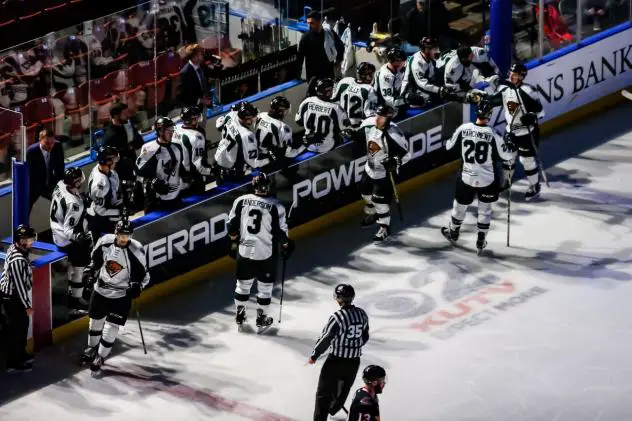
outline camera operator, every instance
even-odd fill
[[[175,126],[174,122],[166,117],[160,117],[156,120],[155,129],[157,136],[156,140],[149,142],[144,145],[136,162],[138,174],[143,177],[146,183],[145,188],[145,212],[148,213],[155,210],[172,210],[178,207],[181,201],[181,193],[183,181],[181,176],[189,181],[188,175],[183,166],[183,154],[181,146],[172,142]]]
[[[91,201],[91,204],[87,212],[90,217],[89,222],[90,230],[94,239],[98,239],[102,233],[112,233],[116,224],[121,216],[121,210],[124,204],[123,201],[124,194],[117,171],[114,168],[119,160],[118,152],[113,148],[109,146],[101,146],[97,153],[97,164],[93,169],[90,175],[88,183],[88,194]]]

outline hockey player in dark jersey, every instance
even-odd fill
[[[380,421],[380,416],[378,394],[381,394],[386,384],[386,372],[381,366],[375,365],[368,365],[363,372],[363,379],[365,386],[357,390],[349,410],[348,421]]]

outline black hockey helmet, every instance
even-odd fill
[[[258,110],[255,106],[248,102],[244,101],[245,102],[240,103],[237,112],[238,118],[243,119],[255,118],[258,114]]]
[[[379,380],[386,378],[386,373],[385,369],[378,365],[368,365],[363,371],[362,380],[367,384],[368,384],[374,381]]]
[[[133,227],[131,223],[127,218],[123,218],[117,222],[115,229],[115,234],[132,235],[134,230],[133,231]]]
[[[253,189],[255,193],[260,194],[269,194],[271,181],[267,174],[262,172],[260,172],[252,178],[252,183]]]
[[[291,109],[291,105],[289,101],[286,97],[282,96],[276,96],[271,100],[270,105],[269,114],[278,117],[283,117],[285,114],[285,112]]]
[[[473,52],[470,46],[464,45],[462,45],[457,48],[456,52],[457,56],[461,62],[466,61],[467,61],[470,56]]]
[[[494,106],[488,101],[483,100],[479,102],[476,110],[476,114],[477,118],[485,120],[487,120],[490,118],[493,111]]]
[[[379,104],[376,110],[376,115],[382,116],[385,117],[393,117],[395,112],[393,108],[393,107],[390,106],[385,104]]]
[[[76,167],[70,167],[65,169],[63,179],[64,183],[68,186],[72,188],[80,188],[81,184],[85,181],[85,177],[83,172],[80,168]]]
[[[357,79],[365,83],[371,83],[373,79],[376,69],[374,65],[368,62],[361,62],[357,67]]]
[[[97,162],[102,165],[110,164],[109,160],[112,160],[119,155],[117,150],[113,146],[103,145],[98,148],[97,153]]]
[[[181,118],[184,123],[197,122],[202,113],[201,109],[197,106],[187,106],[182,109],[181,116]]]
[[[167,117],[159,117],[156,121],[154,125],[154,128],[157,134],[161,134],[164,130],[170,127],[175,127],[175,124],[173,120]]]
[[[317,97],[323,100],[327,101],[331,100],[332,94],[333,96],[334,83],[333,79],[329,78],[322,78],[317,80],[315,87],[315,92]]]
[[[510,68],[510,73],[515,73],[523,77],[523,78],[527,76],[528,70],[526,66],[524,64],[520,63],[513,63]]]
[[[340,284],[335,287],[334,294],[333,294],[335,299],[343,302],[348,304],[352,303],[355,297],[355,290],[351,285],[347,284]]]
[[[15,244],[21,240],[26,240],[30,239],[37,240],[37,233],[34,228],[27,224],[21,224],[14,230],[13,239]]]
[[[439,48],[439,44],[437,39],[432,37],[423,37],[421,41],[420,42],[420,46],[422,50],[430,50],[435,48]]]
[[[399,61],[405,61],[406,59],[406,55],[402,49],[396,47],[393,47],[389,48],[386,54],[387,60],[392,63],[392,62]]]

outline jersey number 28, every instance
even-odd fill
[[[470,139],[467,139],[462,143],[465,148],[464,155],[464,159],[466,163],[472,164],[476,163],[483,164],[487,162],[489,149],[489,144],[485,142],[476,142]]]

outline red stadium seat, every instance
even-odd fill
[[[112,86],[109,80],[104,79],[97,79],[89,81],[90,93],[91,100],[93,104],[98,105],[102,105],[112,101]]]
[[[165,99],[167,78],[164,78],[156,82],[153,82],[147,85],[146,84],[147,92],[146,107],[153,110],[156,105],[161,103]]]
[[[180,56],[177,52],[170,51],[162,54],[156,57],[157,74],[159,78],[172,77],[178,75],[183,66],[182,60]]]
[[[129,89],[130,85],[130,80],[129,75],[127,69],[122,69],[107,74],[104,78],[111,87],[113,93],[121,93],[125,92]]]
[[[47,124],[45,123],[50,123],[65,116],[62,114],[56,115],[53,103],[49,97],[41,97],[29,101],[25,104],[24,109],[25,121],[26,119],[25,125],[30,125],[40,123]]]
[[[156,69],[155,64],[152,59],[152,61],[144,61],[137,63],[133,65],[129,68],[130,85],[135,86],[144,86],[151,83],[155,82],[155,71]]]

